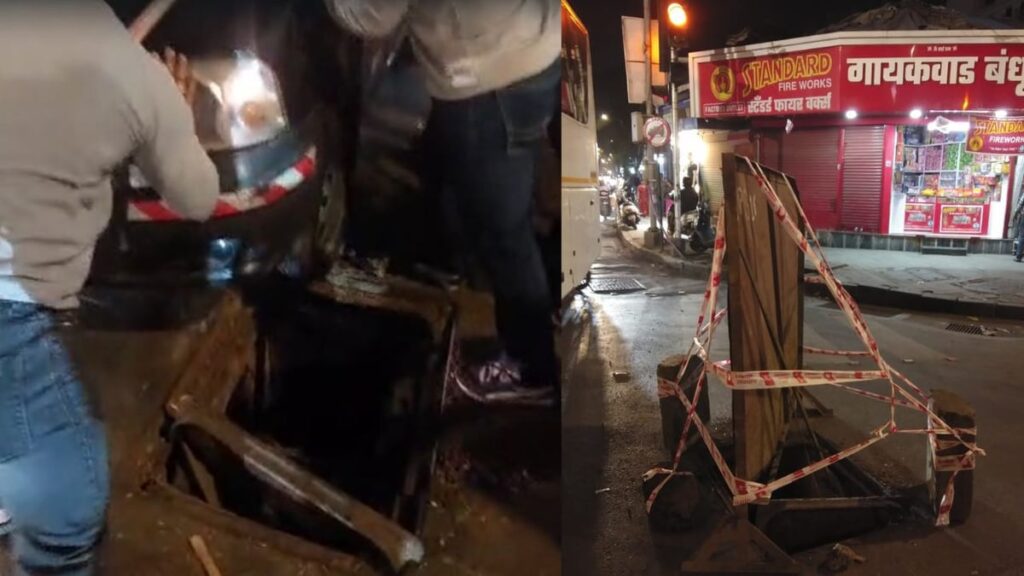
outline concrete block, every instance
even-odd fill
[[[644,231],[644,240],[643,240],[645,248],[656,248],[662,245],[662,235],[657,231],[648,229]]]
[[[660,399],[659,403],[662,420],[663,441],[670,458],[674,456],[686,418],[686,414],[682,403],[674,397]],[[701,370],[703,361],[699,357],[694,357],[683,376],[681,386],[687,397],[692,399],[698,381],[697,377]],[[686,359],[686,355],[674,355],[666,358],[659,363],[657,370],[657,378],[674,379]],[[710,410],[707,381],[705,376],[697,408],[697,415],[703,423],[708,423],[710,419]],[[691,426],[690,437],[688,441],[688,446],[698,445],[703,448],[703,444],[696,431],[695,427]]]
[[[952,392],[945,390],[933,390],[929,404],[931,410],[953,428],[967,429],[976,427],[975,410],[963,398]],[[967,520],[972,510],[974,469],[960,471],[954,481],[954,495],[950,518],[950,524],[961,524]],[[927,476],[929,480],[929,491],[933,499],[934,509],[937,513],[944,492],[952,472],[935,470],[929,448]],[[938,456],[962,455],[967,451],[961,444],[950,448],[936,451]],[[950,435],[936,434],[937,440],[956,440]],[[973,442],[977,435],[961,434],[964,439]]]
[[[683,531],[693,527],[696,510],[701,498],[699,484],[693,473],[683,471],[672,475],[664,486],[659,492],[648,515],[651,526],[660,531],[673,532]],[[656,473],[643,480],[642,489],[645,501],[649,498],[654,489],[669,475],[665,473]],[[666,464],[665,468],[671,468],[671,464]]]

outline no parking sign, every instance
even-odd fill
[[[670,136],[670,131],[668,123],[662,118],[657,116],[649,118],[645,123],[643,131],[645,139],[652,147],[659,148],[664,146],[669,142]]]

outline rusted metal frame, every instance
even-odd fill
[[[288,533],[276,530],[223,509],[212,507],[205,503],[187,495],[164,482],[160,481],[153,484],[145,497],[155,499],[165,499],[176,512],[197,520],[209,527],[244,539],[265,544],[281,554],[309,561],[319,562],[333,569],[355,572],[366,566],[366,562],[354,555],[341,552]]]
[[[852,483],[862,494],[879,495],[894,501],[901,500],[890,489],[882,484],[875,478],[863,470],[850,459],[844,459],[834,465],[836,475],[840,480]],[[833,443],[823,436],[819,436],[819,440],[827,451],[833,454],[840,451]]]
[[[240,295],[232,291],[227,291],[201,324],[201,332],[190,357],[184,364],[169,392],[168,399],[189,395],[205,398],[213,405],[222,405],[225,410],[234,386],[244,375],[247,368],[248,351],[243,352],[239,344],[233,354],[232,340],[238,333],[255,335],[255,326],[251,321],[251,315],[243,305]],[[164,463],[170,455],[171,445],[161,440],[167,428],[166,408],[162,406],[154,415],[144,437],[149,440],[138,463],[138,484],[145,487],[160,481]],[[207,394],[207,390],[220,385],[220,394]],[[212,377],[213,372],[222,375],[220,379]],[[219,367],[221,370],[208,370],[210,366]],[[218,362],[219,357],[229,361]],[[243,356],[246,361],[238,362]],[[225,386],[223,382],[232,383]],[[248,321],[244,318],[248,313]]]
[[[701,545],[692,559],[682,562],[681,573],[690,575],[747,576],[792,576],[804,574],[804,569],[790,557],[758,528],[742,518],[728,517],[714,529],[712,533]]]
[[[890,498],[883,496],[860,496],[856,497],[810,498],[783,499],[772,500],[765,505],[765,525],[770,517],[780,512],[795,510],[829,510],[867,508],[879,508],[896,510],[902,508]],[[761,524],[760,517],[758,524]]]
[[[803,390],[798,388],[794,390],[797,406],[808,433],[810,436],[817,452],[818,460],[822,460],[828,457],[820,441],[819,437],[812,427],[807,412],[803,403]],[[836,492],[837,493],[842,493],[842,487],[835,475],[834,471],[830,465],[823,470]],[[812,473],[812,477],[817,476]]]
[[[827,511],[867,509],[894,512],[904,510],[905,506],[888,496],[858,496],[850,497],[773,499],[758,509],[756,524],[759,529],[766,530],[775,517],[786,512],[797,511]]]
[[[366,537],[384,556],[397,573],[409,565],[421,562],[425,553],[422,542],[395,522],[293,463],[274,448],[259,441],[239,427],[216,415],[209,413],[191,398],[184,397],[170,402],[167,407],[176,421],[175,428],[193,427],[205,433],[241,460],[245,468],[255,479],[294,501],[319,511],[348,529]]]
[[[185,460],[184,465],[185,473],[190,483],[194,485],[201,494],[203,500],[214,507],[220,508],[221,506],[219,495],[216,488],[215,480],[207,468],[195,454],[191,447],[186,443],[183,442],[179,445]]]
[[[382,309],[414,315],[427,321],[431,329],[435,342],[440,341],[443,337],[447,319],[451,308],[445,291],[416,283],[387,276],[380,282],[389,289],[384,294],[375,294],[355,289],[337,287],[326,281],[318,281],[311,283],[308,289],[310,292],[343,304],[361,307]]]
[[[426,431],[440,430],[440,422],[449,372],[453,360],[452,356],[456,334],[456,322],[453,314],[447,320],[442,339],[438,343],[442,349],[430,355],[427,364],[427,379],[418,390],[416,418],[417,430]],[[418,532],[424,527],[428,509],[427,505],[438,455],[438,436],[431,433],[425,433],[417,436],[410,461],[406,468],[402,491],[398,500],[415,500],[415,518],[411,518],[411,524]],[[396,501],[396,514],[398,510],[400,502]]]
[[[813,393],[808,390],[802,390],[801,396],[805,399],[809,399],[812,405],[815,406],[811,409],[817,411],[818,415],[825,416],[832,416],[835,412],[826,406]],[[803,367],[802,361],[800,366]]]
[[[786,428],[778,444],[766,477],[770,481],[776,479],[778,476],[778,472],[786,443],[790,432],[792,419],[790,414],[790,416],[785,424]]]
[[[205,331],[203,340],[189,361],[171,392],[170,400],[186,396],[194,398],[207,409],[218,414],[225,413],[236,386],[255,369],[257,332],[253,311],[245,306],[240,295],[234,292],[227,292],[223,300],[203,324]]]

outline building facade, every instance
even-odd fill
[[[992,240],[1006,239],[1011,209],[1020,198],[1024,164],[1024,30],[841,32],[690,54],[690,115],[702,119],[745,119],[744,130],[698,130],[698,143],[679,153],[699,156],[704,167],[704,183],[714,206],[721,198],[720,156],[724,151],[745,154],[795,177],[807,218],[816,229],[881,235]],[[679,135],[682,143],[695,137]]]

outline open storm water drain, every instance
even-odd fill
[[[611,277],[609,278],[599,278],[590,280],[589,285],[593,292],[602,294],[609,293],[614,293],[633,292],[646,289],[640,282],[633,278],[627,277]]]
[[[424,425],[435,404],[433,397],[441,382],[438,360],[441,350],[427,320],[387,310],[343,305],[309,294],[282,298],[289,306],[260,310],[256,374],[235,386],[226,414],[180,415],[171,433],[172,449],[166,468],[168,484],[211,505],[272,528],[345,552],[379,557],[370,550],[387,554],[388,541],[398,550],[419,545],[413,536],[421,528],[427,500],[432,462],[432,443],[424,437]],[[362,519],[371,530],[352,530],[352,518]]]
[[[966,334],[979,335],[984,335],[983,329],[980,325],[961,323],[948,323],[945,328],[945,330]]]

